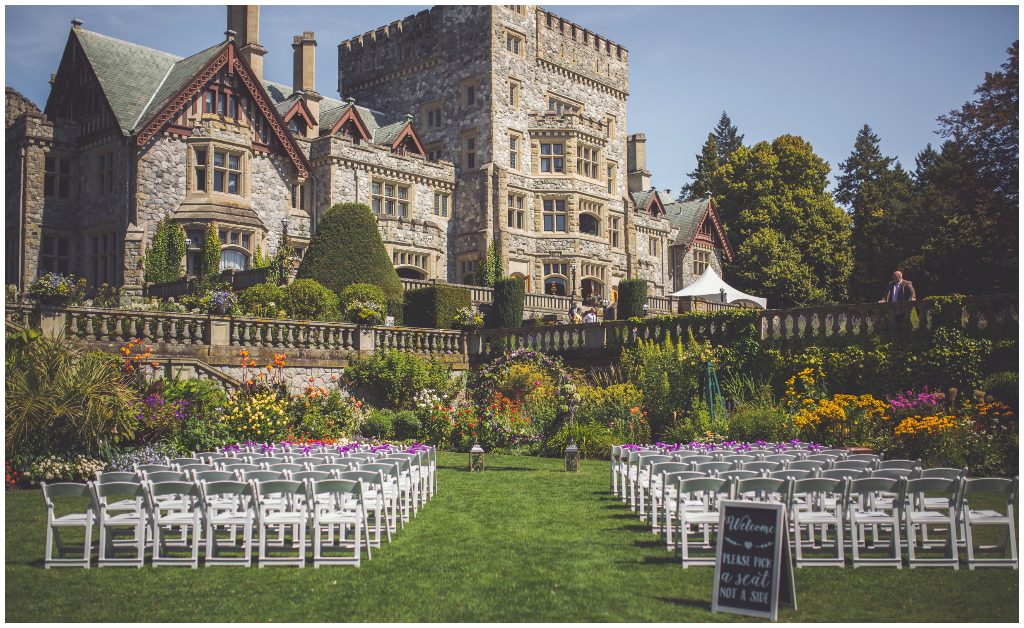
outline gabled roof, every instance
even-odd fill
[[[126,135],[130,135],[147,106],[177,62],[182,59],[178,56],[89,31],[79,27],[72,29],[71,37],[76,38],[96,76],[121,130]]]
[[[631,193],[635,205],[638,211],[649,211],[654,204],[661,210],[664,210],[665,205],[656,189],[652,188],[653,189]]]
[[[154,95],[149,105],[136,122],[132,131],[137,131],[141,124],[148,120],[164,107],[173,96],[208,63],[212,60],[223,47],[224,43],[219,43],[191,56],[181,59],[175,63]]]
[[[673,245],[679,245],[689,248],[693,243],[697,235],[700,225],[706,220],[710,220],[717,235],[722,244],[726,257],[730,262],[733,256],[731,248],[710,199],[705,198],[688,201],[677,201],[665,205],[666,216],[673,228],[677,229],[677,235]]]

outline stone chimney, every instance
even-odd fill
[[[267,52],[260,44],[259,22],[260,18],[260,9],[258,5],[227,5],[227,29],[235,32],[235,41],[241,55],[254,73],[257,80],[263,81],[263,55]]]
[[[315,33],[307,31],[302,34],[293,37],[293,91],[302,93],[302,99],[312,115],[314,123],[318,123],[319,115],[319,106],[322,96],[316,91],[315,76],[315,49],[317,45]],[[319,132],[318,125],[314,124],[313,128],[307,129],[307,138],[312,139],[318,136]]]
[[[650,181],[651,173],[646,170],[646,136],[642,132],[627,136],[627,177],[628,189],[631,194],[651,189]]]

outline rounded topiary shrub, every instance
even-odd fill
[[[486,326],[493,329],[502,328],[518,328],[522,325],[525,296],[525,282],[520,278],[509,277],[496,280],[494,284],[492,306],[486,317]]]
[[[371,302],[384,306],[387,302],[386,296],[381,288],[372,284],[359,283],[350,285],[341,290],[339,297],[340,307],[343,309],[353,302],[358,301],[366,303]]]
[[[369,413],[362,425],[360,429],[361,433],[364,437],[384,440],[389,439],[394,437],[394,412],[382,409],[376,409]]]
[[[282,289],[286,310],[290,317],[303,320],[331,320],[337,317],[338,307],[338,298],[330,289],[311,279],[298,279]]]
[[[238,303],[245,314],[261,318],[276,317],[278,311],[286,309],[284,292],[279,286],[269,283],[262,283],[250,287],[240,293],[238,297]]]
[[[312,279],[318,281],[339,296],[344,288],[350,285],[359,283],[377,285],[384,293],[387,303],[388,314],[396,317],[396,323],[402,320],[402,299],[403,287],[381,239],[373,213],[368,205],[357,203],[343,203],[334,205],[323,214],[297,273],[297,279]]]
[[[616,316],[620,321],[633,317],[641,317],[645,316],[644,306],[646,305],[648,296],[648,284],[646,280],[640,279],[625,279],[618,284],[618,300],[616,308]]]
[[[417,438],[420,430],[420,422],[416,412],[409,410],[404,410],[395,413],[393,420],[393,430],[395,438],[401,440],[408,440]]]

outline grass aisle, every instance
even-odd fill
[[[45,512],[39,490],[6,494],[6,617],[7,621],[693,621],[736,620],[736,615],[710,614],[711,568],[683,569],[657,538],[624,506],[608,494],[607,462],[586,462],[577,477],[561,472],[561,460],[488,455],[488,470],[482,474],[465,473],[466,454],[440,454],[437,495],[398,536],[359,568],[339,567],[315,569],[214,567],[195,570],[176,568],[42,570]],[[1018,573],[1007,569],[971,572],[942,569],[833,569],[800,570],[795,574],[800,611],[782,610],[783,621],[1018,621]]]

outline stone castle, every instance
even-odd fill
[[[290,85],[264,79],[258,6],[228,6],[226,39],[185,59],[89,31],[75,20],[43,111],[9,88],[6,95],[7,159],[7,283],[25,287],[45,271],[74,272],[96,286],[106,282],[136,294],[144,286],[143,257],[159,222],[169,217],[183,226],[188,236],[182,270],[196,273],[207,229],[215,228],[221,243],[221,269],[244,269],[283,246],[300,259],[324,210],[337,202],[364,202],[375,211],[381,235],[399,276],[471,284],[488,246],[500,252],[503,274],[524,277],[528,291],[615,300],[618,281],[635,276],[650,281],[652,294],[665,294],[690,284],[709,264],[717,269],[733,255],[710,200],[677,201],[651,187],[643,133],[627,135],[628,53],[622,46],[540,8],[519,5],[439,6],[340,43],[338,49],[338,101],[315,91],[315,34],[309,31],[293,37],[293,78]]]

